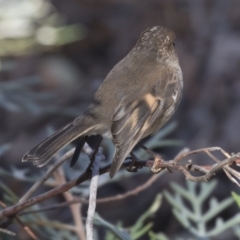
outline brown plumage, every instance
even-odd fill
[[[129,54],[117,64],[109,73],[95,94],[92,103],[85,112],[71,123],[62,128],[32,149],[23,157],[23,161],[31,161],[40,168],[48,163],[56,152],[77,138],[83,136],[99,134],[107,138],[111,138],[116,148],[110,171],[111,178],[116,174],[125,159],[140,139],[157,132],[168,120],[174,112],[180,100],[183,86],[182,75],[174,45],[175,36],[173,32],[163,27],[158,26],[148,29],[142,33],[136,44]]]

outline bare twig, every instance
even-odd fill
[[[192,151],[184,153],[179,155],[173,160],[168,162],[164,161],[159,162],[157,167],[160,168],[166,168],[175,169],[180,171],[185,175],[186,179],[196,182],[207,181],[218,171],[221,169],[223,169],[230,180],[240,186],[240,185],[237,181],[237,180],[232,177],[231,174],[237,178],[240,179],[240,173],[229,167],[229,165],[235,164],[234,163],[234,162],[240,159],[240,153],[233,155],[232,156],[222,149],[223,148],[217,147],[211,147],[209,148],[205,148]],[[208,166],[204,166],[192,165],[192,163],[190,168],[188,163],[186,166],[185,166],[178,164],[177,163],[189,156],[200,152],[204,152],[205,153],[212,159],[217,163],[213,165]],[[211,152],[215,152],[213,151],[219,151],[227,158],[221,161],[214,156]],[[204,173],[204,175],[198,177],[191,175],[189,171],[198,171]]]
[[[158,167],[163,169],[166,168],[172,170],[177,170],[183,173],[187,179],[193,181],[197,182],[202,181],[206,181],[214,175],[218,171],[222,168],[233,183],[239,184],[235,178],[240,179],[240,173],[229,167],[234,164],[238,164],[240,159],[240,154],[231,155],[227,153],[222,149],[218,147],[214,147],[212,148],[208,148],[200,149],[189,152],[185,152],[177,156],[174,160],[168,161],[160,161]],[[45,193],[33,198],[5,209],[0,212],[0,219],[7,218],[5,217],[13,216],[19,212],[31,206],[64,192],[77,185],[91,178],[91,171],[87,170],[80,177],[62,185],[54,188],[51,190]],[[194,164],[190,161],[186,164],[180,164],[180,161],[193,154],[200,153],[198,152],[203,152],[207,154],[216,164],[205,166],[201,166]],[[147,167],[151,168],[153,164],[153,160],[144,161],[138,160],[134,162],[134,167],[138,168]],[[227,158],[221,161],[211,154],[214,151],[219,151],[223,153]],[[110,165],[100,169],[99,173],[100,175],[109,171]],[[197,171],[203,173],[203,176],[197,177],[190,174],[193,171]],[[123,165],[125,167],[131,164],[131,160],[126,160]]]
[[[55,188],[37,196],[27,200],[21,203],[17,203],[17,204],[12,206],[5,209],[0,212],[0,220],[7,217],[12,216],[16,214],[20,211],[41,202],[53,197],[66,191],[67,191],[77,185],[91,178],[91,172],[87,171],[81,175],[81,176],[70,181],[60,186],[55,187]],[[106,167],[101,169],[100,174],[101,174],[105,173],[109,171],[110,165]]]
[[[41,179],[34,184],[24,195],[21,199],[20,197],[19,203],[21,203],[25,201],[46,181],[52,175],[55,170],[67,160],[74,154],[75,148],[73,148],[67,152],[58,160],[53,164],[41,178]],[[89,156],[91,156],[92,152],[92,150],[87,143],[85,143],[83,149],[84,152]]]
[[[37,236],[36,236],[30,228],[23,223],[19,217],[15,216],[16,221],[20,224],[31,239],[36,240],[38,240]],[[1,207],[6,208],[7,206],[6,204],[1,201],[0,202],[0,206],[3,206]],[[7,230],[5,232],[11,235],[15,235],[16,234]]]
[[[161,177],[164,172],[164,169],[161,173],[152,175],[145,183],[123,194],[119,194],[115,196],[97,199],[96,202],[97,204],[108,203],[113,202],[120,201],[129,197],[132,196],[136,195],[143,191],[153,184],[157,179]],[[88,204],[89,202],[89,200],[87,199],[75,198],[69,201],[53,205],[53,206],[43,208],[34,210],[26,211],[19,213],[19,216],[35,213],[41,212],[55,210],[64,207],[74,204],[80,203],[83,204]]]
[[[0,228],[0,232],[7,234],[11,236],[15,236],[17,235],[13,232],[6,229]]]
[[[19,203],[21,203],[25,201],[41,186],[53,173],[62,163],[70,158],[73,154],[75,150],[75,148],[72,149],[66,153],[57,161],[53,164],[41,178],[41,179],[36,182],[24,195],[21,199],[20,197]]]
[[[93,154],[94,160],[91,161],[92,169],[92,176],[90,186],[89,204],[88,209],[86,223],[86,235],[88,240],[93,240],[93,220],[95,212],[96,207],[97,191],[98,182],[99,176],[100,162],[105,159],[105,157],[102,153],[103,149],[100,147],[98,147],[98,151],[97,154]]]
[[[74,220],[75,226],[75,230],[74,230],[77,235],[79,239],[84,240],[86,239],[84,227],[84,225],[82,221],[82,217],[81,210],[82,205],[79,202],[78,204],[72,205],[70,205],[70,209]],[[62,167],[60,167],[54,173],[55,178],[59,184],[60,185],[65,184],[66,182],[66,180]],[[70,201],[74,199],[74,197],[71,192],[65,191],[67,192],[63,192],[64,198],[67,200],[65,201]]]

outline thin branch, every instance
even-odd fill
[[[77,235],[79,239],[84,240],[86,239],[84,227],[84,223],[83,225],[81,210],[82,206],[79,202],[78,204],[72,205],[70,205],[70,209],[72,214],[75,225],[75,232]],[[54,173],[55,178],[59,184],[60,185],[65,184],[66,182],[66,180],[62,167],[60,167]],[[63,194],[64,198],[68,201],[70,201],[74,199],[74,197],[71,192],[70,192],[66,191],[68,192],[63,192]]]
[[[58,186],[44,193],[32,198],[25,201],[21,203],[17,203],[17,204],[12,206],[5,209],[0,212],[0,220],[10,216],[14,216],[16,214],[20,211],[41,202],[58,195],[64,192],[85,181],[90,179],[91,177],[91,172],[87,171],[81,175],[81,176],[70,181],[60,186]],[[108,172],[110,167],[111,166],[107,166],[107,167],[101,169],[100,173],[102,174]]]
[[[159,162],[157,168],[171,168],[182,172],[185,176],[187,180],[190,180],[195,182],[208,181],[215,173],[221,169],[229,169],[229,165],[232,165],[235,161],[240,159],[240,153],[236,154],[232,156],[227,153],[222,149],[219,147],[213,147],[209,148],[205,148],[196,150],[178,155],[174,160],[170,161],[163,161],[163,160]],[[200,152],[204,152],[216,162],[218,162],[216,164],[209,166],[202,166],[194,165],[190,168],[189,169],[189,165],[185,166],[180,165],[176,163],[182,160],[188,156],[195,154]],[[212,151],[221,151],[227,158],[221,161],[211,154]],[[205,173],[205,175],[197,177],[191,175],[189,171],[199,171]],[[233,169],[230,170],[232,174],[236,173],[240,178],[240,174],[237,172],[235,173]]]
[[[7,234],[11,236],[15,236],[17,235],[13,232],[6,229],[0,228],[0,232]]]
[[[180,161],[189,156],[192,155],[202,152],[206,152],[204,153],[208,152],[215,151],[219,151],[223,150],[219,147],[210,147],[208,148],[204,148],[191,151],[185,152],[181,154],[180,154],[176,157],[174,159],[175,163],[176,162]]]
[[[31,239],[36,240],[38,240],[37,236],[36,236],[30,228],[24,224],[18,216],[15,216],[15,219],[22,227],[29,237],[31,237]],[[1,201],[0,202],[0,206],[4,208],[7,208],[7,205]],[[15,233],[11,232],[7,230],[6,229],[6,233],[11,235],[15,235]]]
[[[193,164],[181,165],[179,162],[189,156],[201,152],[205,152],[211,157],[210,152],[215,151],[221,151],[225,155],[225,151],[218,147],[211,148],[206,148],[193,151],[181,154],[177,156],[174,160],[170,161],[160,161],[158,167],[163,169],[166,168],[171,170],[177,170],[183,173],[187,179],[197,182],[202,181],[206,181],[214,175],[218,170],[223,169],[229,171],[228,178],[230,173],[234,176],[239,179],[240,174],[229,167],[233,164],[238,164],[240,157],[239,153],[225,159],[226,160],[221,161],[214,157],[214,161],[220,161],[215,164],[207,166],[201,166]],[[88,169],[77,179],[71,181],[60,186],[56,187],[49,191],[36,197],[34,197],[26,201],[7,208],[0,212],[0,219],[8,217],[13,216],[19,212],[31,206],[64,192],[81,183],[91,178],[91,171]],[[134,162],[134,166],[137,168],[148,167],[152,168],[154,160],[143,161],[139,160]],[[190,174],[191,171],[198,171],[204,173],[204,176],[196,177]],[[110,165],[100,169],[100,175],[109,171]],[[123,165],[125,167],[131,164],[131,160],[126,160]],[[233,179],[229,179],[234,182]]]
[[[20,198],[19,203],[21,203],[25,201],[47,180],[52,175],[55,170],[67,160],[74,154],[75,148],[73,148],[67,152],[58,160],[54,163],[40,179],[39,181],[38,181],[26,192],[22,198]],[[83,149],[84,152],[89,156],[91,156],[92,152],[92,150],[87,143],[85,143]]]
[[[97,204],[108,203],[122,200],[127,198],[131,196],[134,196],[138,194],[146,189],[154,183],[157,179],[161,177],[164,172],[164,169],[161,173],[152,175],[145,183],[123,194],[119,194],[111,197],[101,198],[96,200],[96,202]],[[88,204],[89,202],[89,200],[87,199],[75,198],[70,201],[65,202],[53,205],[53,206],[41,208],[41,209],[25,211],[20,213],[19,212],[19,216],[35,213],[41,212],[55,210],[64,207],[74,204],[80,203],[83,204]]]
[[[41,178],[41,179],[36,182],[23,196],[24,197],[20,198],[19,203],[23,203],[25,201],[46,181],[60,165],[67,160],[72,156],[75,150],[75,148],[72,149],[66,153],[50,167],[47,171]]]
[[[105,159],[105,157],[102,152],[103,150],[100,146],[97,147],[98,151],[97,153],[95,149],[90,165],[92,166],[92,176],[90,184],[90,188],[89,203],[87,215],[86,224],[86,235],[88,240],[93,240],[93,220],[95,212],[96,207],[97,191],[98,184],[99,174],[100,165],[101,161]]]

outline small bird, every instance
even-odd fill
[[[110,138],[115,146],[115,151],[110,170],[110,178],[113,178],[125,159],[133,149],[136,144],[142,139],[157,132],[169,119],[175,111],[181,99],[183,84],[183,78],[177,55],[175,49],[175,34],[169,29],[159,26],[155,26],[144,31],[139,38],[136,44],[126,57],[116,64],[106,77],[102,84],[96,92],[92,102],[85,112],[70,123],[64,126],[24,155],[22,162],[32,162],[40,168],[50,161],[54,154],[66,145],[78,138],[98,134],[106,138]]]

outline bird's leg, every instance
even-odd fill
[[[131,154],[131,160],[132,160],[129,166],[127,167],[126,168],[127,171],[132,172],[137,172],[138,168],[137,166],[134,166],[135,162],[138,160],[137,156],[133,153],[131,151],[130,156]]]
[[[87,139],[87,136],[83,136],[85,137],[79,137],[77,140],[77,144],[72,158],[70,163],[70,167],[73,167],[76,163],[79,157],[81,151]]]
[[[95,157],[98,152],[100,145],[103,139],[103,138],[101,135],[100,138],[94,150],[91,154],[91,156],[89,156],[90,160],[90,162],[87,168],[88,171],[92,171],[92,167],[95,160]]]
[[[141,145],[141,149],[142,148],[147,152],[153,156],[154,160],[154,162],[151,168],[151,171],[156,174],[157,173],[161,172],[164,169],[162,168],[157,167],[159,166],[159,162],[160,163],[164,160],[161,157],[161,156],[154,152],[149,149],[143,145]]]

